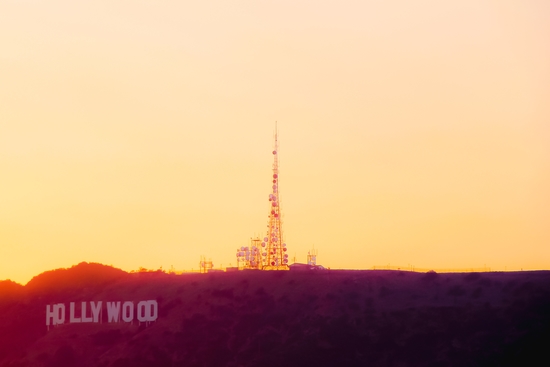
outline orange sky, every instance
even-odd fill
[[[213,259],[215,266],[235,264],[235,248],[246,245],[253,234],[263,235],[267,222],[274,122],[278,120],[280,135],[280,181],[285,237],[291,256],[302,262],[313,245],[319,250],[319,263],[332,268],[364,268],[388,264],[434,268],[550,269],[550,15],[549,1],[462,0],[458,1],[249,1],[233,2],[131,1],[4,0],[0,4],[0,277],[24,283],[40,272],[85,261],[106,263],[124,269],[155,268],[197,269],[201,254]]]

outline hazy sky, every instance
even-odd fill
[[[248,245],[252,235],[264,236],[268,217],[274,124],[278,121],[280,136],[280,187],[285,236],[291,258],[303,263],[311,246],[319,250],[318,263],[333,268],[366,268],[385,264],[431,268],[550,269],[550,1],[491,0],[429,1],[148,1],[0,0],[0,279],[10,278],[23,283],[43,271],[85,261],[106,263],[123,269],[154,268],[197,269],[201,254],[213,260],[215,267],[235,265],[235,248]]]

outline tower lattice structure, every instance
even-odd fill
[[[267,235],[263,240],[262,245],[262,270],[289,270],[287,248],[283,240],[282,220],[279,191],[279,183],[278,144],[277,130],[276,129],[274,140],[274,149],[272,153],[274,157],[272,180],[272,191],[269,195],[269,215]]]
[[[237,266],[239,270],[249,269],[255,269],[259,270],[263,268],[262,259],[260,243],[261,242],[260,238],[250,238],[251,243],[249,248],[248,246],[244,247],[238,248],[236,253],[237,261]]]

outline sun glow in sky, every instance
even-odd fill
[[[364,268],[388,264],[434,268],[550,269],[550,2],[544,0],[378,1],[133,1],[5,0],[0,3],[0,277],[24,283],[41,272],[86,261],[105,263],[124,269],[153,268],[197,269],[201,254],[213,260],[215,267],[235,265],[235,248],[248,245],[250,237],[265,234],[268,214],[274,124],[278,120],[280,143],[280,186],[285,238],[291,257],[302,263],[313,246],[319,251],[318,263],[333,268]]]

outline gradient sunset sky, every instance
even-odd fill
[[[143,1],[1,0],[0,11],[0,278],[25,283],[40,272],[85,261],[105,263],[127,270],[149,268],[197,269],[201,254],[213,260],[215,267],[235,265],[235,248],[248,245],[250,237],[265,234],[268,216],[274,126],[278,120],[280,143],[280,187],[285,237],[291,257],[302,263],[313,245],[319,252],[318,262],[326,267],[364,269],[386,264],[430,268],[550,269],[550,1],[490,0],[430,1]]]

